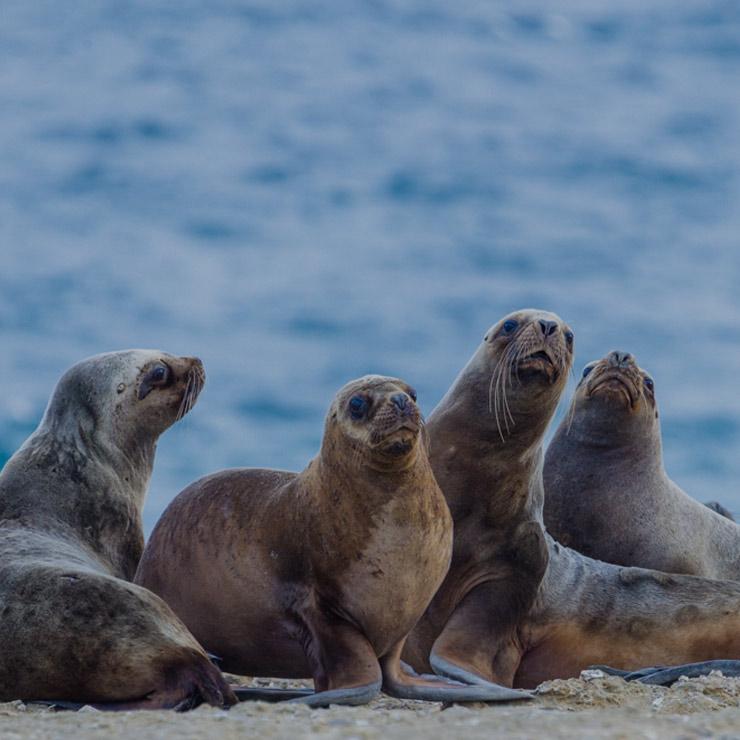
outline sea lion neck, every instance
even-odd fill
[[[142,511],[154,460],[155,443],[142,444],[139,448],[120,449],[99,433],[97,418],[86,410],[79,414],[63,413],[57,417],[47,414],[39,427],[7,463],[0,477],[0,519],[7,521],[28,522],[61,536],[84,544],[90,553],[94,553],[112,575],[132,579],[144,545]],[[45,471],[41,480],[34,472],[39,470]]]
[[[311,483],[311,488],[325,496],[341,487],[341,497],[361,499],[370,504],[376,503],[381,505],[401,492],[407,486],[417,486],[420,476],[432,476],[430,463],[419,442],[405,463],[383,465],[380,461],[369,460],[368,452],[350,440],[344,439],[335,442],[333,433],[327,433],[322,443],[320,454],[313,459],[301,476]]]
[[[663,469],[663,461],[661,431],[658,423],[646,418],[632,418],[626,409],[611,409],[601,405],[599,399],[592,399],[584,403],[575,398],[551,444],[556,445],[566,454],[565,450],[581,450],[595,457],[601,466],[618,467],[627,464],[633,468],[638,462],[642,468]]]
[[[122,479],[127,485],[124,489],[138,511],[142,510],[153,468],[158,436],[144,431],[120,444],[114,442],[114,435],[106,432],[110,421],[90,404],[64,405],[52,399],[39,427],[26,443],[29,447],[48,450],[53,449],[60,461],[71,470],[72,479],[84,483],[92,490],[99,487],[99,496],[109,495],[116,489],[122,487],[116,484]],[[110,484],[103,491],[99,481],[110,479]]]
[[[498,433],[482,433],[477,425],[466,423],[466,414],[460,414],[460,406],[433,411],[427,423],[432,442],[430,459],[435,476],[444,494],[456,522],[474,512],[482,513],[487,521],[496,527],[514,525],[524,518],[541,519],[542,497],[540,490],[532,491],[531,480],[541,478],[542,456],[541,443],[549,417],[527,433],[513,439],[502,441]]]

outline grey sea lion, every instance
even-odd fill
[[[445,580],[407,641],[404,657],[416,670],[430,670],[453,678],[459,671],[504,685],[529,688],[545,680],[573,676],[593,664],[607,664],[622,670],[725,658],[740,659],[740,584],[598,562],[555,542],[543,529],[543,437],[563,390],[572,361],[573,333],[557,315],[526,309],[507,316],[488,330],[482,343],[427,421],[432,469],[450,507],[455,527],[452,563]]]
[[[395,697],[446,701],[522,699],[529,695],[479,680],[472,686],[413,673],[402,666],[399,658],[407,635],[423,612],[448,570],[452,545],[452,520],[428,462],[415,392],[402,380],[370,375],[343,386],[330,406],[320,452],[301,473],[260,469],[225,470],[196,481],[177,496],[156,525],[137,571],[136,582],[161,595],[207,649],[221,656],[224,670],[241,674],[291,678],[313,678],[316,693],[287,692],[286,697],[314,706],[366,703],[381,690]],[[262,699],[258,689],[239,695]]]
[[[628,352],[615,351],[586,366],[567,413],[547,450],[544,469],[545,500],[544,519],[548,531],[561,543],[595,558],[613,563],[723,579],[740,580],[740,528],[727,515],[690,497],[667,475],[663,461],[660,421],[654,380]]]
[[[146,349],[97,355],[67,370],[57,385],[38,428],[7,463],[0,474],[0,698],[87,703],[110,709],[187,707],[203,701],[220,706],[235,702],[233,693],[198,643],[161,599],[128,581],[133,578],[144,543],[141,515],[159,435],[191,409],[205,380],[201,361]]]
[[[709,509],[734,522],[735,518],[730,510],[725,507],[724,505],[717,501],[709,501],[704,503],[705,506],[709,508]]]

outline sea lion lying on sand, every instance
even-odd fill
[[[159,435],[191,409],[205,380],[202,365],[198,359],[172,356],[159,351],[135,350],[95,356],[69,369],[57,384],[40,425],[0,472],[0,699],[88,703],[111,709],[188,707],[204,701],[220,707],[236,702],[233,693],[191,634],[160,598],[127,580],[133,577],[144,544],[141,515]]]

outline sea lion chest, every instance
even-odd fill
[[[353,532],[341,534],[345,545],[342,553],[328,559],[333,563],[317,563],[319,596],[333,601],[335,607],[361,628],[380,656],[408,633],[424,611],[447,573],[452,551],[452,520],[440,491],[425,492],[421,495],[396,496],[370,511],[364,511],[361,519],[354,522]]]

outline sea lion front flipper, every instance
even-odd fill
[[[432,646],[428,663],[436,674],[468,684],[485,683],[512,686],[523,652],[518,633],[519,623],[533,602],[547,566],[548,554],[543,530],[539,522],[527,521],[520,524],[510,536],[512,543],[510,557],[517,559],[518,569],[515,576],[505,577],[479,584],[459,602]]]
[[[317,609],[303,615],[305,634],[302,639],[317,692],[288,700],[293,703],[301,703],[313,707],[326,707],[330,705],[358,705],[368,703],[380,693],[382,682],[382,674],[374,649],[365,636],[355,627],[340,619],[327,608]]]
[[[512,684],[522,653],[516,639],[516,631],[497,622],[495,615],[485,609],[486,602],[496,604],[487,598],[486,594],[473,592],[458,606],[432,647],[429,658],[432,669],[438,675],[467,684]],[[483,586],[480,591],[489,590]]]
[[[411,699],[444,702],[474,702],[512,701],[533,698],[531,693],[501,686],[473,675],[473,682],[463,682],[452,680],[436,675],[418,674],[399,660],[404,640],[380,660],[383,673],[383,691],[390,696],[401,699]]]

